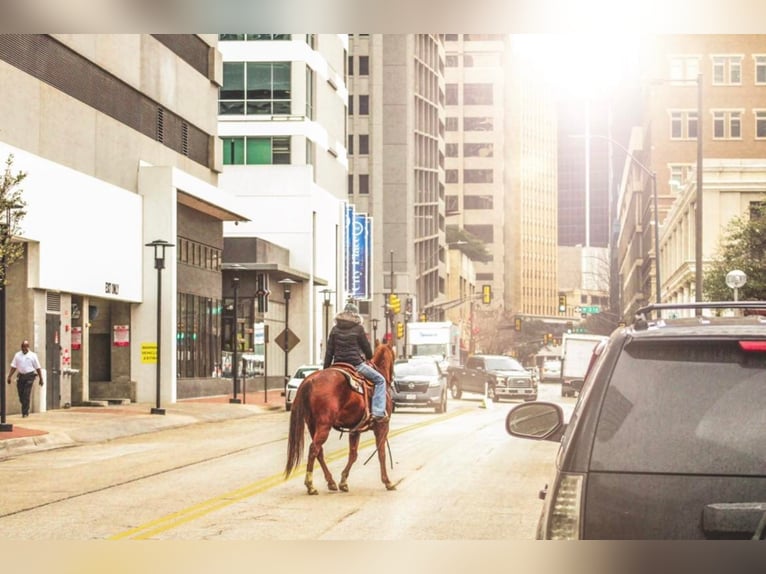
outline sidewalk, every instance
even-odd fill
[[[0,460],[13,456],[79,444],[99,442],[198,423],[248,417],[271,411],[284,410],[284,399],[279,389],[269,390],[267,398],[263,393],[247,393],[242,404],[230,403],[231,395],[226,395],[183,400],[160,407],[165,409],[165,415],[150,414],[156,403],[135,403],[104,406],[81,406],[31,414],[25,419],[20,414],[6,416],[6,423],[13,426],[12,431],[0,432]],[[237,398],[243,400],[241,393]]]

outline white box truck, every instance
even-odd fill
[[[562,344],[561,387],[561,393],[562,397],[575,396],[581,390],[594,350],[599,343],[608,338],[604,336],[587,334],[567,333],[563,335]]]
[[[452,322],[411,322],[407,324],[406,358],[433,358],[439,362],[444,373],[449,366],[458,366],[460,362],[460,328]]]

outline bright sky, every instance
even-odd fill
[[[602,95],[612,91],[638,64],[639,35],[618,35],[586,34],[523,34],[513,36],[514,46],[523,57],[527,58],[543,76],[545,80],[564,95],[581,97]]]

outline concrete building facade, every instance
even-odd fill
[[[21,339],[29,339],[47,371],[46,389],[34,397],[34,410],[63,407],[96,399],[117,398],[151,402],[173,402],[183,393],[176,375],[181,368],[193,378],[209,376],[220,353],[217,313],[221,297],[220,261],[223,221],[245,220],[234,198],[216,187],[222,161],[217,138],[216,111],[221,74],[216,36],[198,35],[7,34],[0,37],[0,77],[3,87],[0,103],[0,156],[13,158],[13,169],[28,174],[23,183],[24,216],[15,238],[24,244],[24,256],[9,271],[6,357],[15,352]],[[190,331],[194,341],[186,355],[177,353],[176,334],[181,299],[189,304]],[[144,245],[160,238],[174,246],[166,249],[160,297],[153,249]],[[9,393],[9,413],[18,409],[15,393]],[[161,367],[159,383],[156,377],[157,359]],[[158,306],[162,330],[158,340]]]

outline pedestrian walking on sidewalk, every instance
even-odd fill
[[[39,375],[40,378],[39,385],[43,386],[44,382],[39,360],[36,354],[29,350],[29,342],[25,339],[21,344],[21,350],[16,353],[11,363],[11,369],[8,375],[7,382],[10,386],[14,372],[18,373],[17,378],[17,389],[22,411],[22,417],[29,416],[31,397],[31,391],[35,378]]]

